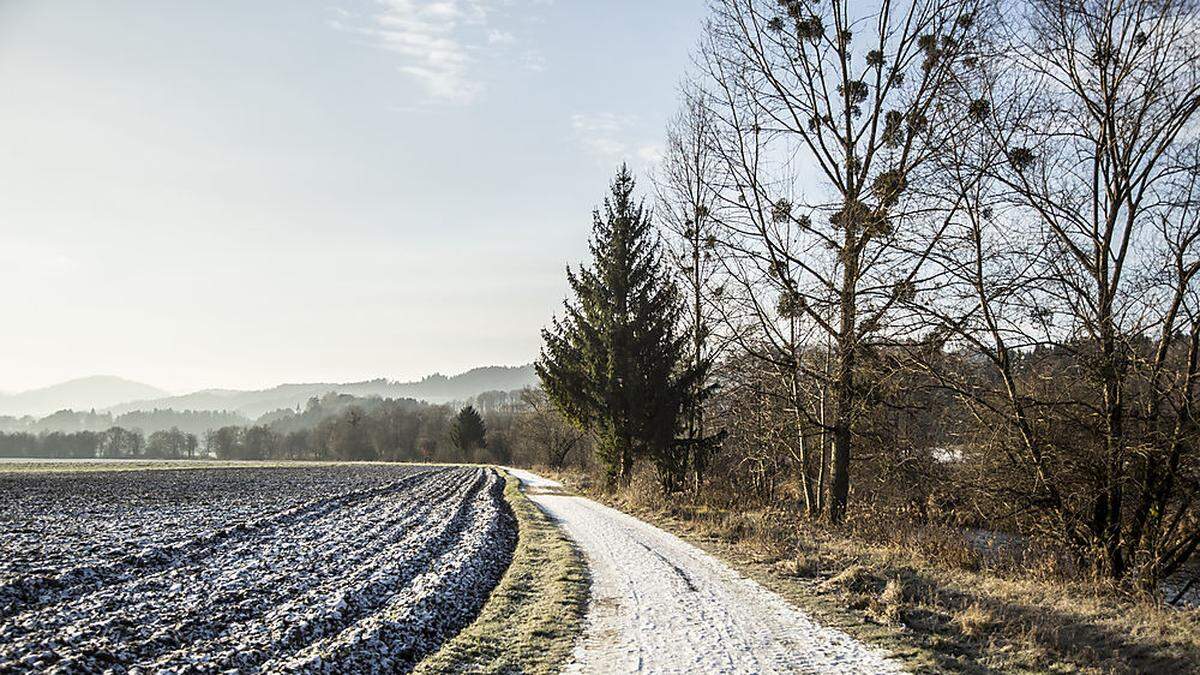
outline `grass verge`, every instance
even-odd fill
[[[426,675],[442,673],[557,673],[569,660],[576,639],[581,630],[588,592],[587,570],[581,554],[566,536],[519,488],[519,480],[506,475],[505,495],[518,521],[518,540],[510,566],[474,622],[418,665],[414,672]]]
[[[614,494],[605,493],[581,474],[554,474],[542,471],[581,493],[662,527],[723,560],[739,572],[778,593],[822,623],[890,652],[916,673],[1200,673],[1200,609],[1181,610],[1112,593],[1094,585],[1019,566],[994,566],[962,543],[961,534],[938,530],[899,530],[882,535],[808,523],[785,510],[726,509],[680,500],[669,502],[638,485]]]

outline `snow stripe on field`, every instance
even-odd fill
[[[509,564],[516,539],[515,522],[502,495],[504,484],[492,469],[419,467],[406,465],[345,465],[341,466],[62,474],[15,474],[0,481],[0,487],[14,487],[0,515],[0,581],[16,580],[0,588],[0,672],[96,673],[105,672],[405,672],[472,620]],[[73,575],[69,584],[54,584],[56,569],[101,570]],[[1,536],[9,532],[33,532],[29,535]],[[48,562],[32,568],[39,556]]]
[[[584,634],[567,672],[592,673],[640,672],[661,673],[903,673],[900,664],[838,630],[822,626],[776,594],[743,577],[712,556],[670,534],[626,514],[581,497],[535,493],[529,495],[581,546],[589,564],[592,580],[591,599]],[[511,472],[531,488],[544,488],[554,483],[523,471]]]

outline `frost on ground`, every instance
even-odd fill
[[[568,672],[735,673],[901,673],[902,666],[838,630],[823,627],[779,597],[695,547],[640,520],[581,497],[536,493],[529,495],[565,528],[586,554],[593,581],[587,623]],[[527,472],[513,471],[524,482]]]
[[[521,482],[522,488],[527,492],[559,490],[563,487],[562,483],[546,478],[525,470],[508,467],[504,467],[504,470],[511,474]]]
[[[503,498],[503,482],[492,470],[393,466],[325,467],[0,475],[0,671],[103,672],[213,672],[228,671],[368,672],[407,669],[472,620],[509,563],[516,538],[515,523]]]

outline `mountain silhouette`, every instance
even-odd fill
[[[536,384],[537,379],[532,364],[520,366],[492,366],[476,368],[455,376],[433,374],[415,382],[399,382],[383,379],[349,383],[306,383],[284,384],[261,390],[242,390],[208,389],[184,395],[131,400],[108,406],[104,410],[117,414],[138,410],[162,409],[236,412],[252,419],[276,410],[301,406],[311,397],[333,392],[363,397],[410,398],[436,403],[467,399],[489,390],[511,391]]]
[[[63,409],[88,410],[105,408],[128,401],[168,396],[168,392],[152,386],[118,377],[101,375],[76,379],[46,387],[13,394],[0,394],[0,415],[21,415],[44,416]]]

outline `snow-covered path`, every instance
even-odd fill
[[[525,471],[509,470],[528,487],[529,496],[558,522],[585,552],[592,578],[592,595],[584,634],[568,672],[585,673],[888,673],[903,672],[899,664],[840,631],[823,627],[774,593],[745,578],[705,552],[645,522],[582,497],[541,492],[562,486]]]

